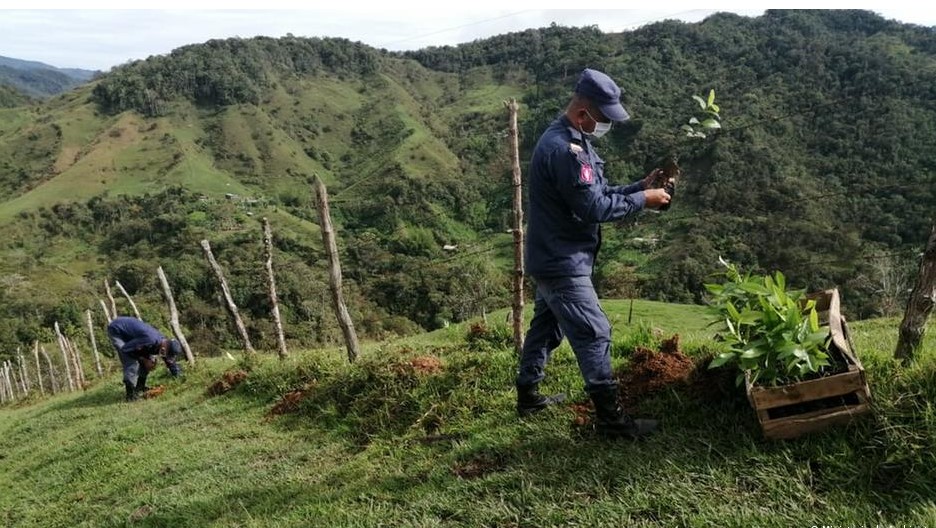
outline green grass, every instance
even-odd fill
[[[664,431],[645,442],[609,442],[574,426],[567,407],[520,421],[514,416],[511,383],[515,363],[510,349],[496,344],[510,333],[497,323],[491,340],[467,344],[465,324],[390,343],[369,343],[356,366],[344,366],[340,348],[302,352],[282,364],[268,355],[252,363],[248,380],[229,394],[209,398],[204,390],[222,371],[240,366],[225,359],[204,359],[180,382],[157,377],[169,390],[159,399],[123,404],[118,374],[111,373],[84,393],[68,394],[0,410],[0,481],[11,483],[0,490],[0,516],[5,526],[598,526],[783,526],[904,524],[929,527],[935,523],[936,441],[936,343],[931,332],[917,365],[904,369],[890,359],[897,321],[892,319],[853,323],[856,347],[866,365],[875,399],[875,416],[845,427],[787,442],[765,442],[743,396],[708,401],[671,389],[640,402],[640,412],[664,418]],[[698,355],[705,347],[699,308],[638,301],[633,312],[641,324],[615,325],[615,345],[625,342],[646,326],[687,335],[686,352]],[[583,398],[575,360],[565,345],[553,356],[545,389]],[[303,387],[310,391],[296,413],[271,418],[267,412],[282,393]],[[413,356],[441,357],[441,372],[419,375],[407,366]],[[611,319],[626,313],[627,301],[608,301],[603,304]],[[427,431],[452,436],[447,440],[423,443]]]
[[[413,133],[405,139],[398,149],[397,160],[407,168],[409,173],[422,178],[449,179],[457,176],[458,160],[446,146],[429,130],[421,123],[405,112],[405,107],[401,105],[397,107],[398,115],[408,128],[412,129]]]
[[[461,114],[468,113],[483,113],[506,112],[503,106],[503,102],[511,98],[520,100],[523,94],[522,90],[513,86],[505,85],[500,85],[492,83],[479,86],[466,91],[464,95],[459,99],[459,104],[451,109]],[[526,110],[521,107],[521,112]]]
[[[67,113],[63,113],[58,122],[62,129],[63,145],[80,148],[85,146],[98,136],[110,120],[95,115],[93,106],[88,105],[73,105]]]
[[[100,131],[91,148],[75,163],[69,166],[60,174],[22,195],[0,203],[0,222],[10,221],[17,213],[62,202],[86,200],[101,194],[117,195],[122,194],[136,195],[148,192],[158,192],[171,185],[180,184],[194,191],[217,197],[227,193],[252,196],[255,192],[236,179],[231,174],[216,167],[210,153],[194,144],[195,139],[203,133],[200,120],[180,112],[181,116],[173,119],[147,120],[126,112],[105,130]],[[77,113],[74,122],[85,122],[84,132],[74,130],[66,135],[86,133],[94,128],[89,114]],[[162,143],[163,134],[168,134],[176,140],[170,147]],[[176,163],[172,158],[177,154],[181,156]],[[147,130],[153,123],[157,127],[151,131]]]
[[[27,107],[19,107],[15,108],[4,108],[0,109],[0,138],[6,134],[16,130],[28,123],[32,122],[34,118],[30,111],[31,109]]]

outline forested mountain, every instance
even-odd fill
[[[613,183],[635,180],[667,156],[677,154],[686,173],[671,210],[605,228],[597,275],[602,294],[698,302],[720,255],[752,270],[781,269],[798,287],[841,287],[849,314],[859,318],[895,308],[903,291],[899,280],[914,265],[936,207],[933,146],[936,142],[936,38],[933,29],[900,24],[863,11],[771,11],[754,19],[719,13],[696,25],[665,20],[622,35],[553,25],[455,46],[396,54],[340,39],[270,38],[214,40],[122,66],[86,86],[36,107],[0,110],[0,201],[2,342],[29,342],[57,319],[80,329],[80,312],[96,305],[104,277],[118,278],[154,316],[162,308],[153,270],[161,263],[177,287],[186,325],[203,347],[232,343],[197,241],[210,238],[246,313],[250,330],[262,344],[270,335],[260,256],[259,217],[269,216],[273,225],[288,337],[305,342],[327,342],[338,335],[327,302],[324,262],[308,178],[317,174],[329,185],[355,323],[370,337],[433,328],[506,303],[510,250],[510,200],[504,98],[520,99],[521,157],[527,161],[540,131],[562,110],[583,67],[603,69],[619,82],[634,120],[597,142]],[[702,140],[687,140],[679,130],[698,107],[691,97],[716,89],[725,129]]]
[[[70,68],[59,68],[37,61],[29,61],[0,56],[0,85],[13,87],[24,93],[34,97],[47,97],[61,93],[92,79],[97,72],[89,70]]]

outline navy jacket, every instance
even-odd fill
[[[156,329],[150,325],[136,318],[123,316],[118,316],[108,326],[108,334],[117,337],[124,342],[121,352],[135,357],[144,355],[155,354],[155,348],[165,337]]]
[[[529,173],[529,205],[526,250],[527,273],[535,278],[544,278],[591,275],[600,242],[600,223],[616,220],[636,213],[643,209],[645,200],[641,181],[625,186],[608,186],[603,172],[604,163],[587,139],[563,115],[552,122],[540,138],[534,150]]]

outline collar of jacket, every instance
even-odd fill
[[[562,124],[566,127],[570,134],[573,142],[585,147],[586,152],[591,152],[592,150],[591,144],[587,137],[574,127],[571,122],[565,114],[561,114],[559,118]]]

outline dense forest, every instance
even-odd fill
[[[151,268],[161,263],[177,283],[187,326],[202,346],[232,345],[213,281],[199,255],[196,240],[210,237],[233,278],[252,333],[262,342],[271,335],[261,277],[258,216],[273,219],[290,340],[329,343],[339,334],[327,306],[323,257],[308,180],[315,173],[330,185],[353,312],[365,334],[372,337],[438,327],[506,304],[509,264],[509,183],[503,98],[520,98],[521,158],[527,161],[540,132],[562,110],[583,67],[603,69],[619,82],[633,119],[596,143],[615,184],[635,180],[668,156],[677,155],[685,172],[672,209],[606,227],[596,277],[601,294],[703,303],[703,285],[717,271],[719,255],[753,271],[781,270],[800,288],[840,287],[850,317],[868,317],[898,310],[936,208],[936,36],[933,29],[895,23],[865,11],[769,11],[756,19],[721,13],[695,24],[664,20],[621,35],[552,25],[458,45],[396,54],[344,40],[294,37],[214,40],[115,68],[82,91],[50,101],[38,111],[21,111],[0,133],[0,154],[6,154],[0,184],[12,199],[0,207],[5,224],[1,342],[22,343],[41,336],[52,320],[66,321],[77,331],[83,309],[94,306],[103,277],[117,278],[156,311],[161,307]],[[691,95],[716,90],[725,128],[703,140],[686,138],[678,129],[696,110]],[[79,271],[61,272],[76,257],[86,262]]]

